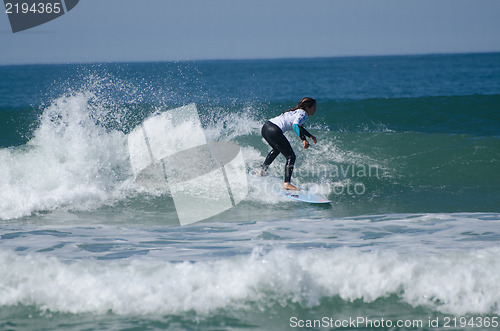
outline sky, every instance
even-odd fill
[[[0,15],[0,65],[18,64],[171,61],[214,59],[254,59],[417,54],[488,52],[500,52],[500,0],[203,0],[80,0],[76,7],[59,18],[28,30],[13,33],[5,10]]]

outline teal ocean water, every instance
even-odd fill
[[[297,329],[428,330],[499,329],[500,319],[500,53],[415,56],[189,62],[0,66],[0,330],[282,330]],[[171,192],[140,186],[134,179],[127,138],[144,120],[190,103],[196,105],[207,141],[228,141],[241,147],[249,192],[234,207],[202,221],[181,227]],[[284,158],[278,157],[265,178],[253,175],[269,150],[259,133],[264,121],[295,105],[304,95],[317,98],[317,113],[308,119],[306,128],[318,138],[318,143],[305,151],[292,133],[288,135],[297,156],[292,183],[327,196],[333,203],[321,206],[294,202],[273,191],[263,191],[261,187],[279,187],[284,168]],[[179,129],[166,144],[189,142],[193,134]]]

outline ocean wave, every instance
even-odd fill
[[[288,135],[297,156],[293,180],[297,185],[327,196],[349,215],[394,212],[419,212],[496,211],[500,184],[496,175],[500,169],[499,140],[493,127],[499,120],[490,110],[499,102],[498,95],[472,95],[474,96],[354,100],[342,102],[324,102],[311,122],[311,132],[318,137],[318,144],[304,151],[293,133]],[[134,185],[126,142],[127,134],[145,118],[155,113],[168,110],[169,106],[145,100],[133,83],[127,83],[108,75],[89,76],[80,91],[64,94],[54,99],[44,108],[27,144],[0,149],[0,168],[4,180],[0,182],[0,219],[7,220],[29,216],[39,212],[62,210],[87,211],[118,204],[128,204],[129,199],[148,199],[149,195],[168,195],[168,192],[150,192]],[[270,148],[260,135],[261,125],[281,103],[260,104],[248,103],[227,105],[201,104],[199,113],[205,136],[210,141],[228,140],[241,146],[249,173],[256,172]],[[247,201],[257,203],[256,207],[284,202],[275,194],[261,194],[263,184],[249,175],[250,192]],[[273,177],[282,178],[284,165],[279,157],[268,170]],[[467,122],[467,133],[449,134]],[[128,95],[121,104],[115,95]],[[458,112],[452,116],[447,106]],[[446,118],[445,122],[436,120],[436,116]],[[189,135],[181,135],[180,139],[190,139]],[[444,125],[448,128],[439,128],[434,125]]]
[[[398,98],[370,98],[359,100],[326,100],[318,105],[318,110],[315,116],[319,117],[330,130],[342,132],[411,132],[461,134],[467,134],[477,136],[500,136],[499,128],[500,118],[497,111],[500,100],[500,94],[486,95],[429,96]]]
[[[0,219],[10,219],[26,216],[36,211],[53,210],[67,206],[74,209],[87,209],[108,200],[115,194],[119,194],[118,188],[127,172],[128,161],[124,141],[124,135],[118,131],[108,131],[92,119],[92,113],[89,109],[89,96],[83,93],[77,93],[73,95],[60,97],[45,109],[31,140],[25,145],[14,148],[0,150],[0,167],[4,179],[0,183]]]
[[[90,260],[65,263],[57,259],[36,255],[21,256],[8,252],[0,252],[0,264],[10,266],[0,271],[1,306],[33,305],[44,311],[79,314],[84,313],[104,314],[110,312],[117,314],[180,314],[190,311],[203,315],[220,310],[244,309],[256,305],[262,308],[278,305],[298,305],[304,308],[319,307],[326,300],[338,298],[347,303],[359,300],[366,303],[392,296],[409,305],[460,316],[467,314],[499,314],[500,290],[496,277],[500,268],[498,257],[500,250],[496,248],[462,251],[446,251],[440,254],[399,253],[395,251],[364,251],[344,248],[331,251],[314,250],[300,251],[278,248],[267,252],[257,249],[249,255],[194,263],[190,262],[174,263],[145,258],[102,263]]]

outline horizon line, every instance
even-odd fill
[[[231,62],[262,61],[298,60],[329,59],[354,58],[395,57],[407,57],[430,56],[447,56],[476,55],[500,54],[500,50],[494,51],[481,51],[459,52],[441,52],[419,53],[370,54],[337,55],[327,56],[307,56],[273,57],[251,58],[207,58],[191,59],[187,58],[181,59],[159,60],[113,60],[109,61],[105,60],[91,61],[79,61],[57,62],[32,62],[6,63],[4,64],[0,63],[0,67],[11,66],[25,66],[48,65],[91,65],[114,64],[128,64],[151,63],[183,63],[206,62],[217,62],[222,61],[226,62],[233,61]]]

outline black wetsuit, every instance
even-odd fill
[[[285,173],[284,182],[290,182],[296,158],[295,154],[288,140],[285,136],[280,128],[275,124],[269,121],[267,121],[262,128],[261,132],[264,139],[268,142],[272,149],[267,156],[262,166],[265,171],[280,153],[284,155],[286,159]],[[300,137],[303,141],[306,136],[311,137],[311,134],[301,126],[299,126],[300,132]]]

